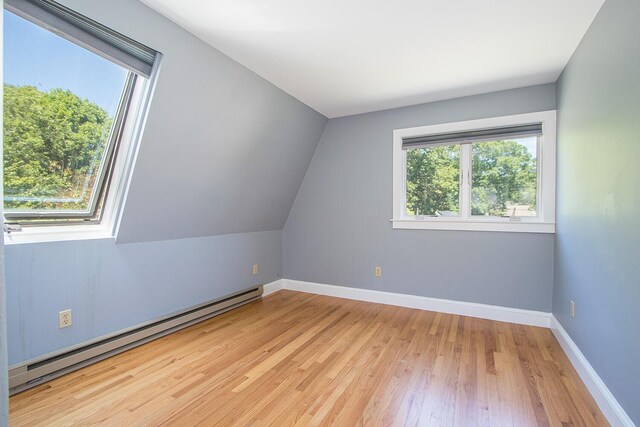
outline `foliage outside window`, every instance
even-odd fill
[[[537,138],[530,138],[522,140],[490,141],[472,144],[471,215],[511,217],[537,216],[536,208],[537,200]]]
[[[17,86],[4,84],[4,190],[5,210],[30,210],[75,209],[80,205],[88,206],[89,189],[92,185],[110,131],[112,120],[108,113],[98,106],[77,96],[70,91],[57,88],[44,92],[30,85]]]
[[[460,145],[427,148],[420,148],[408,150],[406,156],[406,204],[407,214],[411,216],[418,216],[422,215],[433,216],[445,213],[456,216],[459,212]]]
[[[3,149],[4,206],[6,217],[23,223],[40,221],[98,220],[108,184],[119,131],[125,116],[128,98],[132,89],[133,73],[116,64],[6,10],[4,14],[5,30]]]
[[[471,216],[536,216],[537,176],[536,148],[537,144],[535,137],[524,140],[489,141],[472,144]],[[408,150],[406,156],[406,207],[408,216],[458,216],[460,211],[460,193],[461,171],[460,158],[461,144],[428,148],[420,148]]]
[[[161,53],[53,0],[4,0],[3,5],[4,92],[3,103],[3,200],[7,243],[22,243],[91,238],[114,237],[128,179],[132,170],[136,149],[150,97]],[[45,227],[23,228],[24,225]],[[79,225],[75,227],[60,227],[64,225]]]
[[[555,111],[531,114],[398,130],[394,132],[394,228],[421,228],[479,230],[553,232],[555,191]],[[507,135],[503,138],[477,138],[464,140],[468,135],[516,132],[517,128],[518,135]],[[535,128],[537,133],[527,135],[528,128]],[[536,120],[538,124],[527,124],[526,120]]]

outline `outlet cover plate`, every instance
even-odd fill
[[[59,312],[59,328],[64,328],[68,327],[72,325],[72,312],[71,308],[66,310],[62,311]]]

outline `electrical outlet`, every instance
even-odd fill
[[[575,303],[572,299],[570,302],[570,314],[573,319],[575,316]]]
[[[68,327],[72,325],[72,312],[71,308],[66,310],[62,311],[59,312],[59,328],[64,328]]]
[[[257,275],[258,273],[258,265],[256,264],[253,265],[253,269],[252,271],[253,275]]]
[[[381,267],[377,266],[376,266],[374,271],[375,277],[381,277]]]

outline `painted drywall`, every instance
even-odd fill
[[[9,424],[9,385],[8,381],[9,375],[7,369],[7,318],[6,289],[4,275],[4,235],[0,234],[0,427],[5,426]],[[2,17],[0,17],[0,34],[2,31]],[[0,206],[0,218],[2,215],[2,206]],[[2,107],[0,107],[0,118],[1,116]],[[0,49],[0,55],[2,54],[1,47]],[[2,150],[0,147],[0,154]],[[2,191],[0,188],[0,195]]]
[[[8,375],[7,342],[6,315],[6,291],[4,273],[4,246],[3,237],[0,235],[0,426],[4,426],[8,425]]]
[[[550,84],[329,120],[283,231],[283,273],[285,278],[313,282],[543,311],[551,312],[553,255],[553,234],[548,234],[414,230],[393,230],[390,220],[392,216],[392,130],[401,128],[555,109],[555,86]],[[382,278],[374,277],[374,266],[382,266]]]
[[[0,426],[4,426],[8,425],[8,369],[7,348],[6,307],[6,291],[4,269],[5,265],[4,258],[4,236],[0,234]],[[2,214],[2,208],[0,205],[0,217]],[[0,31],[3,25],[0,24]],[[0,194],[3,192],[0,188]],[[2,18],[0,16],[0,22]],[[0,52],[1,55],[1,47]]]
[[[118,237],[118,242],[133,242],[282,229],[325,124],[326,118],[213,48],[156,12],[136,0],[112,0],[107,3],[97,0],[63,0],[62,3],[163,53],[162,64],[131,182]]]
[[[4,235],[0,235],[0,427],[8,426],[8,383],[7,360],[7,341],[6,318],[6,291],[4,271]],[[0,15],[0,58],[3,58],[3,45],[2,41],[3,27],[3,17]],[[0,128],[2,128],[3,112],[3,106],[0,104]],[[0,158],[2,153],[2,136],[0,136]],[[3,206],[0,204],[0,218],[3,218]],[[0,66],[0,80],[3,80],[3,70]],[[3,186],[0,184],[0,196],[3,196]],[[0,89],[0,95],[3,95],[3,89]],[[3,181],[0,173],[0,183]]]
[[[557,231],[556,237],[553,312],[560,322],[634,422],[640,426],[640,313],[640,228],[637,220],[640,209],[640,90],[640,3],[636,0],[607,0],[562,75],[557,85],[558,121]],[[574,319],[569,316],[570,299],[576,302],[576,314]]]
[[[107,239],[39,244],[19,244],[6,246],[6,268],[9,357],[10,366],[24,361],[169,314],[259,284],[265,284],[280,278],[282,237],[280,230],[130,244],[115,244],[112,239]],[[69,308],[73,310],[73,326],[63,329],[58,329],[58,312]],[[259,264],[258,275],[252,274],[252,264]]]
[[[5,426],[9,424],[9,386],[8,379],[9,377],[7,363],[7,318],[6,289],[4,275],[4,236],[0,235],[0,426]],[[2,208],[0,205],[0,216],[2,213]],[[0,25],[1,30],[2,25]]]

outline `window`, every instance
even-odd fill
[[[540,232],[554,233],[555,229],[555,111],[543,112],[395,130],[393,151],[394,209],[393,228],[401,228],[495,231]]]
[[[155,51],[50,0],[5,0],[4,21],[4,83],[3,143],[4,212],[6,222],[21,225],[78,225],[97,224],[104,220],[114,188],[119,186],[119,180],[125,167],[119,155],[128,151],[145,94],[149,93],[147,85],[157,56]]]

